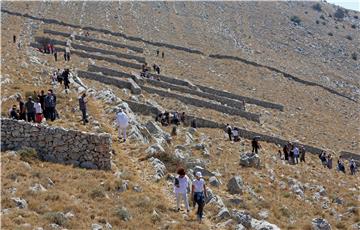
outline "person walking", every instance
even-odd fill
[[[70,71],[69,69],[65,69],[63,72],[62,76],[64,83],[65,92],[68,93],[67,89],[69,89],[69,83],[70,85],[69,77]]]
[[[258,141],[257,137],[254,137],[252,141],[252,153],[254,153],[258,154],[258,150],[261,149],[261,146],[259,142]]]
[[[192,186],[191,196],[194,201],[198,206],[197,212],[197,217],[200,223],[202,222],[203,215],[203,211],[205,204],[205,200],[207,197],[207,192],[206,188],[205,181],[202,177],[202,176],[201,172],[196,172],[195,177],[196,175],[196,179],[193,181]]]
[[[356,173],[357,167],[354,159],[351,159],[350,162],[350,166],[349,164],[350,169],[350,173],[351,175],[355,175]]]
[[[175,191],[177,209],[176,210],[176,211],[180,211],[180,200],[183,199],[187,212],[191,211],[190,210],[189,203],[187,195],[187,192],[190,187],[190,181],[184,169],[183,168],[179,168],[177,172],[178,176],[175,178],[174,193]]]
[[[333,162],[332,164],[333,160],[332,155],[330,154],[328,154],[326,164],[328,165],[326,165],[328,169],[332,169],[332,168]]]
[[[118,137],[119,139],[123,138],[124,142],[126,141],[126,130],[128,126],[129,119],[127,115],[120,109],[116,116],[116,121],[118,128]]]
[[[56,99],[55,94],[54,96],[50,90],[49,89],[47,96],[45,97],[44,104],[45,109],[46,113],[46,118],[51,120],[52,121],[56,120],[55,119],[55,115]]]
[[[13,43],[16,43],[16,39],[17,39],[16,35],[13,35]]]
[[[40,97],[38,97],[35,101],[34,105],[35,111],[35,122],[37,123],[41,123],[41,122],[43,118],[43,113],[42,106],[40,102]]]
[[[297,146],[294,146],[293,155],[294,153],[294,164],[298,164],[299,162],[299,150]]]
[[[86,95],[84,92],[80,98],[79,96],[79,106],[82,113],[82,119],[84,126],[87,122],[88,124],[87,113],[87,101],[85,97],[86,97]]]
[[[28,122],[35,122],[35,110],[34,103],[31,95],[30,97],[29,95],[28,100],[25,104],[27,119]]]
[[[54,53],[54,57],[56,63],[57,61],[57,51],[55,49]]]
[[[283,148],[284,156],[284,160],[287,161],[289,160],[289,143],[285,144]]]
[[[156,55],[158,58],[160,51],[159,50],[156,50],[156,54],[158,55]]]
[[[232,132],[232,128],[228,123],[226,126],[226,131],[228,135],[230,141],[232,141],[232,136],[231,138]]]
[[[304,146],[301,146],[299,152],[300,150],[300,162],[304,162],[305,164],[305,155],[306,151]]]
[[[25,104],[22,99],[20,95],[17,99],[17,100],[19,103],[19,119],[22,120],[26,120],[26,113]]]
[[[164,58],[164,51],[162,51],[162,58]]]

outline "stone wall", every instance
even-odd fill
[[[100,134],[95,134],[72,130],[68,130],[63,128],[31,123],[23,121],[19,121],[5,118],[1,118],[1,150],[17,150],[26,147],[34,148],[37,152],[42,160],[44,160],[58,163],[71,164],[86,168],[103,169],[107,170],[111,169],[111,135],[106,133]]]
[[[270,143],[276,144],[282,146],[289,141],[278,137],[272,136],[251,131],[244,129],[239,128],[239,136],[243,138],[251,140],[253,137],[258,136],[260,137],[260,141],[264,141]],[[150,114],[156,115],[162,112],[157,108],[151,105],[146,104],[133,101],[125,101],[134,112],[139,113],[146,115],[152,115]],[[191,115],[187,115],[187,124],[190,124],[191,119],[196,119],[198,128],[219,128],[225,130],[227,124],[220,123],[210,120],[203,118],[198,117]],[[314,154],[318,154],[323,150],[319,148],[308,145],[303,144],[306,149],[306,151]]]
[[[236,115],[242,117],[246,119],[260,123],[260,115],[247,112],[237,109],[219,104],[212,103],[207,101],[189,97],[161,90],[146,86],[142,86],[142,89],[148,93],[157,94],[164,97],[174,98],[186,104],[189,104],[194,106],[206,108],[214,110],[232,115]]]
[[[116,86],[120,88],[125,88],[130,89],[133,94],[141,94],[141,89],[138,84],[131,79],[131,78],[124,80],[114,77],[109,76],[105,76],[103,75],[85,71],[79,70],[78,69],[77,73],[79,77],[98,81],[107,84]]]
[[[276,104],[274,103],[256,99],[248,97],[242,96],[224,91],[218,90],[208,87],[200,85],[195,85],[201,90],[210,94],[214,94],[220,96],[238,100],[244,100],[246,103],[253,104],[266,108],[276,109],[282,111],[284,110],[284,106],[280,104]]]
[[[257,63],[253,61],[246,60],[246,59],[234,56],[223,55],[219,54],[210,54],[209,57],[219,59],[226,59],[231,60],[240,61],[247,64],[252,65],[256,67],[260,67],[268,69],[268,70],[283,74],[283,76],[291,80],[301,83],[305,85],[313,86],[317,86],[331,93],[345,98],[356,102],[354,99],[342,93],[340,93],[328,87],[322,85],[318,83],[307,81],[294,76],[290,74],[275,68]]]
[[[134,46],[132,46],[116,42],[106,40],[98,39],[88,36],[75,35],[75,39],[77,40],[89,42],[93,42],[100,43],[111,46],[120,48],[124,48],[135,51],[136,52],[143,53],[144,49],[140,47]],[[55,31],[47,29],[45,29],[42,31],[46,34],[58,35],[60,36],[69,37],[72,35],[69,33],[62,32],[58,31]]]

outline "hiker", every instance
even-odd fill
[[[331,154],[328,154],[327,159],[327,164],[326,165],[328,169],[332,169],[332,161],[333,159]]]
[[[60,84],[61,85],[62,85],[63,79],[62,72],[60,72],[60,69],[58,69],[57,74],[57,80]]]
[[[47,96],[45,97],[44,104],[46,115],[45,113],[45,118],[50,120],[53,121],[55,120],[55,113],[56,101],[56,97],[49,89]]]
[[[45,110],[44,103],[45,99],[46,95],[45,96],[44,90],[41,90],[41,93],[38,95],[40,104],[41,104],[41,107],[43,111],[43,114],[45,114],[44,108]]]
[[[160,66],[156,65],[155,68],[155,70],[159,76],[160,72]]]
[[[187,194],[188,190],[190,187],[189,179],[184,169],[183,168],[179,168],[177,172],[178,176],[175,178],[174,189],[175,195],[176,197],[177,211],[180,211],[180,199],[182,198],[185,204],[185,206],[187,210],[188,213],[190,210]]]
[[[357,168],[356,164],[353,158],[352,160],[351,158],[350,163],[350,173],[351,175],[355,175]]]
[[[284,156],[284,160],[287,161],[289,160],[289,143],[285,144],[283,148]]]
[[[261,146],[257,139],[257,137],[254,137],[252,141],[252,153],[256,152],[254,153],[258,154],[258,150],[261,149]]]
[[[13,43],[16,43],[16,39],[17,39],[16,35],[13,35]]]
[[[22,120],[26,120],[26,115],[25,104],[22,99],[20,95],[17,99],[17,100],[19,103],[19,119]]]
[[[290,164],[294,164],[294,144],[292,143],[290,143],[289,154],[289,162]]]
[[[30,122],[32,121],[35,122],[35,112],[34,103],[31,95],[30,97],[29,95],[28,100],[25,104],[26,111],[27,115],[27,121]]]
[[[345,167],[344,163],[341,158],[338,160],[337,170],[340,172],[343,172],[345,175]]]
[[[191,122],[191,127],[196,129],[197,127],[197,123],[195,117]]]
[[[306,153],[305,148],[304,146],[301,146],[299,152],[300,150],[300,162],[305,162],[305,151]]]
[[[164,51],[162,51],[162,58],[164,58]]]
[[[156,55],[158,58],[160,51],[159,50],[156,50],[156,54],[158,55]]]
[[[51,44],[48,44],[47,47],[48,53],[51,54],[52,54]]]
[[[64,86],[66,93],[68,93],[67,89],[69,89],[69,83],[70,85],[69,76],[70,72],[69,69],[65,69],[62,75],[62,77],[64,81]]]
[[[70,61],[70,48],[68,47],[65,48],[64,57],[65,61]]]
[[[54,71],[52,74],[51,78],[52,82],[51,83],[52,85],[56,85],[57,81],[57,71]]]
[[[207,192],[205,182],[202,176],[201,172],[196,172],[195,177],[196,175],[196,179],[193,181],[192,186],[191,196],[195,203],[198,204],[197,215],[197,217],[200,223],[202,222],[203,213],[203,209],[205,205],[205,200],[207,197]]]
[[[38,98],[36,99],[34,104],[35,112],[35,122],[37,123],[41,123],[43,118],[43,113],[42,106],[40,102],[40,97],[36,97]]]
[[[185,117],[185,112],[183,112],[180,117],[181,122],[184,123],[185,123],[186,115]]]
[[[323,167],[327,167],[327,165],[326,152],[324,151],[322,151],[319,156],[320,159],[323,166]]]
[[[294,146],[293,152],[294,156],[294,164],[298,164],[299,162],[299,150],[297,146]]]
[[[55,49],[54,53],[54,57],[56,63],[57,61],[57,51]]]
[[[176,136],[177,134],[177,126],[175,125],[172,127],[171,136]]]
[[[13,105],[12,109],[10,111],[9,117],[12,119],[18,120],[19,119],[19,115],[16,110],[17,109],[16,105]]]
[[[87,100],[85,99],[86,95],[84,92],[80,98],[79,96],[79,106],[82,113],[82,120],[84,125],[89,122],[87,118]]]
[[[232,136],[231,138],[232,132],[232,128],[228,123],[226,126],[226,131],[228,135],[230,141],[232,141]]]
[[[176,125],[179,125],[180,122],[178,113],[176,112],[173,113],[172,123]]]
[[[234,142],[238,142],[240,140],[239,136],[239,132],[237,127],[234,127],[232,131],[232,134]]]
[[[121,139],[121,132],[122,134],[124,142],[126,141],[126,130],[128,126],[129,119],[127,115],[120,109],[116,116],[116,121],[118,128],[118,138]]]

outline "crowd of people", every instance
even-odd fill
[[[150,79],[155,80],[159,80],[161,79],[157,76],[153,76],[155,75],[150,74],[150,68],[146,62],[142,65],[142,70],[140,74],[141,77],[149,78]],[[159,75],[161,71],[160,66],[156,64],[153,64],[153,71]]]
[[[331,154],[330,153],[328,154],[324,151],[323,151],[319,154],[319,158],[324,168],[332,169],[333,167],[333,158]],[[340,156],[337,162],[337,165],[336,170],[340,172],[346,173],[346,171],[345,162],[341,156]],[[349,162],[349,167],[350,173],[351,175],[355,175],[357,170],[357,166],[355,160],[353,159],[352,158]]]
[[[156,116],[155,120],[156,122],[160,122],[162,125],[163,126],[168,126],[172,124],[176,125],[180,125],[181,121],[183,124],[185,121],[185,112],[182,112],[181,114],[175,111],[175,112],[170,113],[166,111],[161,113],[160,113]]]
[[[205,201],[207,198],[207,193],[205,181],[202,177],[202,173],[199,171],[195,173],[195,178],[192,182],[186,174],[185,168],[179,168],[177,171],[178,176],[175,177],[174,186],[174,190],[176,201],[176,211],[180,211],[181,204],[180,206],[181,199],[183,200],[185,207],[188,213],[190,212],[190,208],[188,196],[190,192],[190,198],[192,202],[192,206],[195,208],[197,204],[198,207],[196,212],[198,221],[201,223],[203,218],[203,210],[205,205]]]
[[[56,95],[51,88],[49,89],[46,95],[43,89],[40,93],[34,91],[32,96],[28,96],[27,100],[25,103],[21,96],[17,97],[18,106],[14,104],[9,112],[10,118],[18,120],[23,120],[31,122],[41,123],[44,118],[48,120],[54,121],[59,116],[56,110]]]

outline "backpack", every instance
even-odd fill
[[[177,188],[179,185],[179,180],[176,176],[174,183],[174,184]]]

